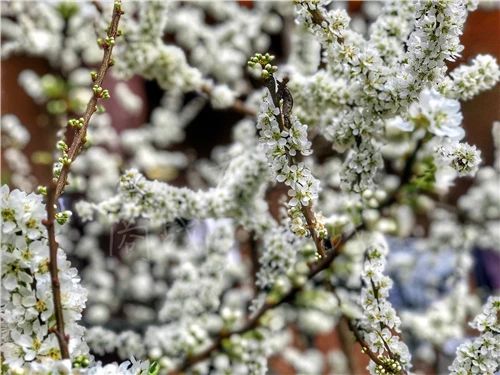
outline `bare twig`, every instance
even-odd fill
[[[61,353],[61,357],[65,359],[69,358],[69,336],[65,334],[64,320],[57,260],[58,244],[55,237],[54,223],[56,216],[56,202],[64,190],[66,185],[71,163],[76,159],[86,141],[86,135],[89,122],[93,114],[96,110],[98,101],[100,97],[94,90],[94,94],[88,103],[84,114],[81,128],[75,134],[68,152],[68,162],[64,163],[60,174],[50,182],[47,191],[46,204],[47,218],[43,222],[47,229],[49,246],[49,252],[50,262],[49,267],[51,278],[56,325],[50,329],[57,337]],[[93,80],[95,85],[101,86],[107,71],[112,64],[112,53],[114,40],[119,35],[118,26],[120,18],[123,13],[121,6],[121,0],[115,1],[111,23],[107,32],[107,36],[113,43],[104,45],[104,54],[96,76]]]

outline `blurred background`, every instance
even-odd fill
[[[58,128],[56,118],[72,106],[64,81],[60,81],[61,72],[55,70],[46,59],[15,54],[1,61],[1,114],[15,114],[32,136],[23,151],[27,157],[37,184],[45,184],[50,175],[52,156]],[[177,186],[186,185],[191,170],[190,163],[201,158],[208,158],[216,146],[230,143],[232,126],[244,116],[233,110],[218,111],[207,102],[185,129],[185,139],[164,149],[184,152],[189,161],[186,167],[144,170],[149,178],[162,180]],[[479,54],[490,54],[500,60],[500,2],[491,2],[482,5],[468,17],[464,33],[461,39],[465,49],[460,59],[449,64],[450,70]],[[491,136],[491,123],[500,119],[500,88],[498,84],[494,89],[486,92],[463,104],[464,125],[469,143],[477,146],[482,152],[484,163],[491,164],[493,160],[493,142]],[[129,90],[142,99],[144,104],[139,111],[129,112],[114,95],[105,105],[111,119],[111,125],[118,134],[128,129],[139,128],[150,121],[153,109],[157,107],[164,93],[157,83],[137,76],[125,82]],[[355,368],[350,369],[355,373],[364,373],[368,358],[361,354],[358,347],[349,343],[349,329],[342,321],[335,331],[311,337],[312,342],[306,342],[297,334],[295,345],[299,351],[314,347],[324,354],[340,348],[354,357]],[[481,287],[491,293],[500,290],[500,263],[498,255],[490,249],[476,249],[474,273],[469,277],[472,288]],[[28,68],[46,79],[51,90],[45,103],[36,103],[19,84],[19,75]],[[363,30],[376,13],[377,2],[349,1],[344,4],[353,19],[353,26]],[[271,35],[271,43],[269,51],[277,56],[278,63],[285,58],[288,34],[285,26],[280,33]],[[293,374],[297,372],[295,367],[290,364],[293,356],[274,356],[270,364],[276,374]],[[461,178],[452,190],[447,203],[455,204],[456,200],[470,185],[472,180]],[[396,286],[393,295],[394,303],[411,303],[411,293]],[[1,174],[2,184],[11,184],[11,172],[2,147],[2,159]],[[103,86],[113,93],[118,81],[109,74]],[[121,228],[115,228],[115,245],[124,240],[119,233]],[[423,364],[421,370],[427,374],[437,373],[438,369],[428,368]],[[239,6],[250,8],[254,6],[253,1],[239,1]],[[185,101],[190,101],[201,94],[194,93],[186,96]],[[119,257],[119,251],[109,249],[110,253]],[[292,20],[282,20],[286,24]],[[245,246],[240,250],[245,254]],[[127,158],[125,150],[122,157]],[[394,274],[396,282],[398,275]],[[72,199],[70,192],[68,199]]]

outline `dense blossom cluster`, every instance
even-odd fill
[[[82,202],[78,205],[77,209],[81,216],[87,220],[91,219],[94,211],[96,211],[109,222],[115,222],[119,220],[134,220],[140,218],[146,218],[157,226],[173,221],[177,218],[189,219],[194,218],[214,218],[233,217],[252,222],[251,214],[253,198],[258,191],[259,186],[268,174],[261,156],[247,149],[247,152],[231,162],[221,185],[206,191],[194,191],[187,188],[178,188],[164,184],[158,181],[149,181],[136,170],[130,170],[121,177],[119,195],[97,204]],[[256,221],[255,226],[260,225]]]
[[[373,239],[373,243],[367,250],[362,274],[363,288],[361,292],[361,302],[364,318],[361,322],[361,326],[364,333],[364,339],[369,348],[378,358],[377,362],[371,361],[370,366],[375,373],[390,373],[399,374],[402,370],[406,371],[410,365],[410,355],[408,349],[398,336],[401,331],[400,326],[401,322],[394,309],[388,300],[389,292],[392,285],[391,279],[383,273],[388,252],[388,246],[383,237]]]
[[[452,374],[493,374],[497,372],[499,368],[500,354],[500,324],[499,320],[500,306],[500,297],[490,297],[487,302],[482,311],[473,321],[470,326],[480,332],[480,336],[471,342],[460,345],[457,351],[457,356],[450,368]]]
[[[297,17],[296,19],[298,23],[303,24],[313,32],[320,40],[324,45],[336,41],[340,38],[342,38],[343,30],[347,28],[350,19],[346,11],[341,9],[325,10],[321,5],[322,1],[297,1]]]
[[[292,163],[293,158],[300,155],[307,156],[311,154],[311,143],[308,139],[307,132],[307,126],[303,124],[296,118],[291,118],[291,127],[288,129],[281,129],[278,123],[277,117],[280,113],[279,109],[275,107],[268,92],[263,100],[259,116],[257,127],[260,131],[260,138],[269,161],[272,170],[277,181],[285,183],[290,189],[288,194],[291,198],[288,204],[292,207],[299,205],[307,206],[317,199],[319,188],[319,181],[312,176],[311,172],[304,162]]]
[[[297,256],[296,243],[297,241],[295,237],[287,228],[277,227],[272,229],[265,239],[264,246],[265,250],[259,259],[260,267],[257,277],[257,284],[264,289],[270,286],[281,276],[286,275],[289,270],[295,265]]]
[[[1,189],[2,215],[2,294],[1,310],[2,332],[2,349],[3,359],[10,369],[22,369],[34,362],[41,362],[60,359],[61,355],[56,336],[49,333],[54,324],[54,307],[49,269],[49,250],[46,231],[42,221],[46,216],[45,208],[42,202],[42,195],[28,194],[18,190],[10,191],[5,185]],[[72,356],[88,355],[88,349],[82,337],[85,329],[78,323],[85,305],[87,291],[80,285],[80,279],[76,269],[71,267],[63,250],[59,249],[58,256],[63,308],[67,332],[70,336],[70,352]]]
[[[477,55],[472,61],[470,65],[466,66],[460,66],[451,72],[449,77],[446,77],[439,85],[439,89],[446,97],[464,100],[468,100],[475,96],[482,91],[487,90],[493,87],[499,79],[500,71],[496,60],[491,55]]]
[[[480,161],[481,163],[480,153],[475,146],[471,146],[466,143],[459,143],[448,146],[441,146],[438,152],[445,163],[446,163],[458,173],[458,176],[474,176],[478,169]]]
[[[480,336],[464,342],[466,320],[477,313],[481,297],[496,290],[471,290],[469,280],[477,251],[498,250],[500,215],[500,125],[494,123],[495,165],[481,165],[481,150],[466,142],[460,103],[496,86],[500,78],[499,65],[493,56],[479,55],[448,73],[446,63],[458,59],[463,49],[459,39],[469,11],[478,6],[475,0],[436,0],[364,2],[360,12],[347,13],[345,4],[326,0],[290,2],[134,2],[2,2],[2,60],[23,54],[48,59],[50,74],[25,68],[17,78],[20,87],[44,110],[50,121],[59,140],[54,154],[39,152],[26,156],[33,127],[24,116],[1,115],[2,157],[9,172],[1,192],[2,233],[1,372],[16,374],[156,374],[163,373],[265,374],[274,364],[267,359],[277,354],[299,373],[348,373],[357,370],[351,354],[336,349],[298,348],[297,343],[314,343],[317,335],[336,333],[347,347],[352,333],[370,359],[370,374],[405,374],[421,365],[447,367],[453,374],[496,373],[499,359],[498,297],[491,297],[471,325]],[[56,248],[64,321],[69,342],[69,359],[62,358],[57,323],[44,198],[51,189],[42,185],[34,195],[37,183],[30,162],[49,165],[51,155],[56,158],[54,178],[71,169],[63,196],[55,198]],[[230,143],[214,147],[206,159],[188,137],[209,114],[215,122],[235,121]],[[82,117],[90,98],[110,98],[109,114],[98,102],[76,160],[69,158],[73,132],[80,132],[88,118]],[[443,197],[457,177],[476,177],[470,189],[451,207]],[[93,84],[100,72],[91,70],[112,45],[113,70],[104,87]],[[111,10],[124,10],[116,40],[105,33]],[[220,124],[204,123],[204,134],[214,133]],[[273,66],[268,50],[279,51]],[[123,363],[108,363],[110,357]]]

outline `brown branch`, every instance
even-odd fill
[[[54,223],[55,219],[55,192],[56,186],[54,182],[52,182],[48,189],[46,203],[47,219],[42,222],[47,228],[49,247],[49,269],[51,277],[51,281],[54,305],[54,310],[56,321],[56,326],[51,331],[56,334],[60,349],[62,358],[65,359],[69,358],[69,348],[68,350],[69,337],[65,334],[63,312],[60,288],[60,283],[58,275],[57,255],[58,249],[58,244],[55,237]]]
[[[357,327],[355,325],[354,321],[350,319],[346,319],[348,320],[349,327],[350,329],[353,333],[356,339],[361,346],[362,347],[362,351],[368,355],[372,361],[376,363],[376,364],[384,367],[383,363],[378,357],[375,353],[373,353],[369,347],[369,346],[363,338]]]
[[[103,14],[104,12],[104,10],[102,6],[98,0],[92,0],[91,2],[96,9],[100,14]]]
[[[74,136],[73,140],[68,152],[68,156],[69,162],[63,164],[61,172],[57,178],[52,179],[47,189],[46,205],[47,217],[42,223],[47,227],[49,251],[49,268],[50,272],[56,322],[55,327],[51,327],[51,332],[55,334],[58,340],[62,359],[69,359],[69,336],[65,334],[64,320],[57,260],[58,244],[56,240],[54,224],[56,216],[56,202],[64,190],[66,185],[71,163],[76,159],[86,141],[86,134],[89,122],[93,114],[96,110],[99,97],[95,91],[88,103],[83,118],[83,125]],[[111,54],[112,55],[113,44],[104,46],[104,54],[96,78],[93,80],[95,85],[101,86],[107,71],[112,64]],[[115,38],[119,36],[118,25],[120,18],[123,13],[120,0],[115,2],[112,19],[106,35],[110,38]]]
[[[413,175],[413,171],[418,154],[421,149],[425,143],[425,138],[420,138],[417,142],[413,151],[408,157],[405,162],[405,164],[401,173],[399,184],[393,194],[380,204],[379,210],[389,207],[394,203],[398,202],[399,196],[401,192],[406,186],[410,182]]]

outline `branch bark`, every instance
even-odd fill
[[[70,162],[63,165],[61,172],[57,178],[52,179],[47,189],[46,205],[47,217],[43,222],[47,229],[49,250],[49,267],[54,305],[54,312],[56,320],[56,326],[51,328],[51,332],[55,334],[58,340],[62,359],[69,359],[69,336],[65,334],[65,328],[63,310],[57,260],[58,245],[55,234],[56,202],[63,192],[66,185],[71,164],[77,157],[86,141],[86,135],[89,122],[93,114],[96,110],[99,97],[95,92],[88,103],[83,118],[83,125],[74,136],[71,146],[69,148],[68,155]],[[109,68],[112,64],[112,57],[113,44],[105,46],[103,58],[99,67],[94,83],[100,87]],[[123,13],[121,6],[121,1],[117,0],[115,3],[111,22],[107,32],[107,36],[114,39],[119,36],[118,27],[120,18]]]

